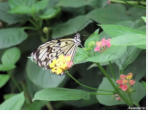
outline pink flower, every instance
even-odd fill
[[[125,79],[126,77],[126,75],[122,74],[120,75],[120,79]]]
[[[98,52],[100,51],[100,47],[96,47],[94,50],[95,52],[99,51]]]
[[[116,83],[119,84],[123,84],[123,81],[121,80],[116,80]]]
[[[126,91],[128,88],[128,86],[126,85],[121,84],[120,87],[123,91]]]
[[[96,52],[101,52],[105,50],[105,49],[110,47],[111,46],[110,39],[108,39],[102,38],[102,40],[97,42],[96,41],[96,46],[94,50]]]
[[[118,80],[116,80],[116,82],[119,86],[119,89],[120,87],[122,91],[126,91],[128,88],[132,88],[130,87],[132,86],[136,83],[134,82],[136,81],[132,80],[133,74],[132,73],[128,73],[127,75],[122,74],[120,75],[120,79]]]
[[[129,83],[131,86],[135,84],[135,81],[134,80],[130,80]]]
[[[72,67],[73,63],[74,62],[70,61],[68,62],[67,63],[67,67],[68,69]]]

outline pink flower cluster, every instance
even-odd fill
[[[122,91],[125,91],[129,88],[135,84],[135,80],[132,80],[133,74],[132,73],[128,73],[127,75],[122,74],[120,75],[120,79],[115,82],[119,85],[119,89],[120,87]]]
[[[105,49],[110,47],[111,46],[110,39],[106,39],[104,38],[100,41],[96,42],[96,46],[94,50],[96,52],[101,52],[105,50]]]

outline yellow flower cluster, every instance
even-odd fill
[[[49,68],[50,67],[52,72],[58,74],[56,75],[63,74],[63,72],[71,67],[73,63],[72,64],[71,57],[72,56],[68,56],[60,55],[59,58],[53,60],[51,64],[49,64]]]

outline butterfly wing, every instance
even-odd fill
[[[33,58],[33,59],[40,67],[44,67],[45,69],[49,69],[49,65],[53,60],[58,58],[58,56],[62,54],[65,55],[71,55],[72,57],[73,58],[75,51],[77,47],[75,44],[73,39],[69,38],[70,39],[65,39],[53,40],[45,43],[40,46],[39,47],[38,49],[31,54]]]

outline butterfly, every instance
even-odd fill
[[[31,57],[33,60],[34,61],[41,67],[45,68],[46,69],[50,69],[49,66],[50,63],[55,59],[57,59],[62,53],[65,56],[71,56],[71,60],[73,60],[76,50],[79,45],[81,45],[80,34],[78,33],[73,37],[75,38],[66,38],[54,40],[49,41],[45,43],[40,46],[34,51],[31,53]]]

